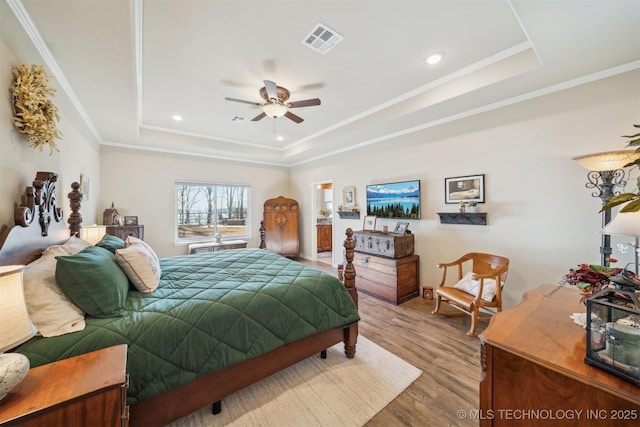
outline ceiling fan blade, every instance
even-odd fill
[[[267,80],[264,80],[265,88],[269,99],[279,100],[277,86],[275,82]]]
[[[252,105],[261,106],[262,104],[255,102],[243,100],[238,99],[234,98],[225,97],[225,100],[235,102],[243,103]]]
[[[310,99],[292,102],[288,104],[289,109],[290,108],[296,108],[303,107],[320,105],[321,103],[320,99],[316,98],[313,99]]]
[[[300,122],[304,121],[302,118],[294,114],[289,111],[287,111],[284,116],[297,123],[302,123]]]
[[[266,118],[266,114],[263,112],[258,115],[259,116],[254,117],[251,121],[258,121],[264,118],[265,116]]]

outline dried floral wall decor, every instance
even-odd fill
[[[9,88],[13,98],[14,113],[13,122],[20,132],[26,135],[33,148],[38,148],[41,152],[46,144],[50,147],[50,156],[54,150],[59,151],[54,139],[61,139],[61,133],[57,130],[56,123],[60,118],[57,108],[50,99],[56,91],[48,86],[49,80],[47,73],[41,65],[33,65],[23,64],[22,66],[13,70],[14,79],[13,86]]]

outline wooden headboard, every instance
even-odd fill
[[[43,250],[52,245],[64,242],[72,235],[78,234],[82,220],[79,212],[82,195],[79,191],[79,185],[76,181],[72,185],[72,191],[69,195],[72,213],[69,218],[69,228],[67,228],[63,220],[63,210],[57,206],[56,183],[58,179],[58,174],[51,172],[37,172],[32,186],[27,186],[21,204],[15,203],[14,214],[15,227],[3,226],[0,230],[0,265],[19,264],[26,264],[38,258]]]

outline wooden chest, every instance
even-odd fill
[[[356,269],[356,282],[358,290],[397,305],[412,298],[416,297],[419,293],[419,255],[412,255],[395,259],[370,255],[356,252],[354,256],[354,265]]]
[[[408,256],[414,253],[414,234],[397,234],[367,231],[354,231],[354,237],[356,244],[355,251],[358,252],[391,258],[398,258]]]

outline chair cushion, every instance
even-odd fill
[[[480,284],[480,280],[473,280],[473,272],[467,272],[463,278],[459,282],[454,285],[454,288],[461,290],[465,292],[474,296],[477,296],[479,290]],[[484,279],[483,291],[482,294],[481,299],[488,302],[492,302],[496,294],[496,280],[492,279]]]

